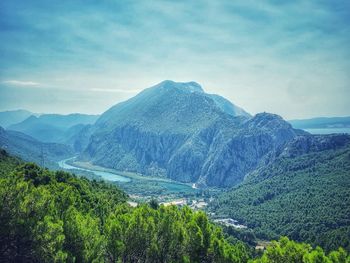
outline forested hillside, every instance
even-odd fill
[[[245,183],[221,195],[217,201],[213,203],[212,209],[220,215],[226,215],[238,220],[254,230],[258,237],[266,239],[276,238],[281,235],[285,235],[295,240],[303,241],[323,246],[326,250],[335,249],[340,245],[350,250],[350,146],[339,149],[315,152],[293,158],[281,158],[271,165],[263,167],[249,176]],[[293,153],[295,149],[288,149]]]
[[[8,156],[5,151],[1,151],[0,208],[0,261],[51,262],[57,261],[80,262],[115,262],[119,260],[126,262],[245,262],[248,258],[247,249],[241,244],[233,245],[224,240],[222,231],[217,227],[211,224],[203,212],[194,212],[188,208],[180,209],[174,207],[154,206],[142,205],[137,208],[133,208],[126,204],[126,195],[113,186],[101,182],[89,181],[61,171],[52,172],[30,163],[23,163],[17,159]]]
[[[282,237],[278,242],[274,241],[268,246],[261,258],[248,261],[251,263],[316,263],[346,263],[350,262],[350,257],[344,249],[340,248],[338,250],[330,252],[327,256],[321,247],[316,247],[314,250],[309,244],[303,243],[298,243],[288,239],[287,237]]]
[[[239,241],[234,244],[227,242],[220,228],[210,223],[204,212],[194,212],[187,207],[180,209],[174,206],[160,206],[154,202],[149,205],[145,204],[133,208],[126,203],[127,196],[115,187],[102,182],[90,181],[61,171],[53,172],[31,163],[25,163],[0,150],[0,262],[220,262],[247,262],[251,260],[254,253],[245,245]],[[261,258],[256,258],[254,262],[349,262],[350,258],[343,249],[331,252],[327,257],[321,248],[312,249],[311,245],[295,243],[283,237],[279,242],[273,242]]]

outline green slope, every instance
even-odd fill
[[[248,258],[247,250],[245,246],[239,243],[235,245],[229,244],[224,238],[220,229],[209,222],[204,212],[194,212],[188,208],[180,209],[173,207],[166,207],[153,204],[153,208],[147,205],[142,205],[137,208],[133,208],[126,204],[126,195],[115,187],[102,182],[90,181],[61,171],[53,172],[39,167],[31,163],[24,163],[7,155],[2,149],[0,155],[0,262],[144,262],[246,262]]]
[[[9,156],[4,150],[0,150],[0,262],[208,262],[220,262],[248,262],[250,257],[248,248],[239,242],[232,244],[225,239],[221,229],[211,223],[203,212],[194,212],[187,207],[180,209],[174,206],[165,207],[153,202],[133,208],[126,204],[127,196],[115,187],[102,182],[90,181],[61,171],[53,172],[30,163],[24,163],[18,159]],[[257,262],[302,262],[301,258],[309,260],[304,262],[347,262],[350,258],[344,250],[340,249],[326,256],[321,248],[312,249],[310,245],[296,243],[285,238],[273,243]]]
[[[280,158],[274,163],[255,172],[241,185],[220,196],[212,205],[212,209],[220,215],[226,215],[238,220],[254,229],[258,237],[265,238],[275,238],[281,235],[286,235],[295,240],[304,241],[324,246],[327,250],[342,246],[350,250],[350,146],[340,149],[313,153],[294,158]]]

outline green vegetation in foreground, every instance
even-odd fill
[[[242,242],[230,243],[225,239],[221,229],[210,223],[204,212],[194,212],[187,207],[180,209],[174,206],[165,207],[153,202],[149,205],[144,204],[136,208],[127,206],[125,194],[112,185],[101,182],[89,181],[61,171],[53,172],[31,163],[24,163],[7,155],[6,151],[0,151],[0,262],[199,262],[250,262],[249,250]],[[320,247],[314,250],[308,245],[296,243],[282,238],[279,242],[274,242],[257,262],[349,262],[350,258],[344,250],[340,249],[326,256]]]
[[[20,163],[2,151],[0,166],[1,170],[0,189],[0,230],[1,236],[0,249],[1,261],[52,262],[58,261],[79,262],[240,262],[246,262],[248,258],[247,248],[240,243],[234,245],[229,243],[225,240],[221,229],[210,223],[204,212],[194,212],[187,207],[180,209],[173,206],[154,209],[145,204],[133,209],[125,203],[126,199],[125,194],[112,185],[76,177],[70,174],[61,171],[53,172],[43,169],[32,163]]]
[[[216,212],[217,216],[227,216],[238,220],[252,229],[258,238],[267,239],[275,239],[281,236],[287,236],[294,240],[307,242],[316,245],[320,245],[328,251],[343,246],[348,252],[350,248],[350,147],[340,150],[315,153],[295,158],[281,158],[271,165],[261,169],[247,178],[246,182],[235,188],[220,195],[218,199],[212,203],[211,209]]]
[[[333,263],[350,262],[350,257],[344,249],[340,248],[336,251],[333,251],[326,255],[322,248],[318,247],[314,249],[308,244],[302,243],[298,243],[290,240],[286,237],[282,237],[278,242],[274,241],[267,248],[262,257],[248,261],[251,263],[316,263]]]

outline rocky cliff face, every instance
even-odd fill
[[[291,157],[291,158],[306,154],[311,153],[319,152],[329,150],[337,150],[350,145],[350,136],[346,134],[340,134],[318,135],[310,135],[300,136],[290,141],[280,153],[280,157]]]
[[[231,186],[239,183],[243,180],[245,175],[259,166],[271,161],[272,153],[276,151],[290,141],[298,136],[298,131],[294,129],[279,116],[272,114],[265,113],[259,114],[248,120],[242,123],[237,127],[236,131],[228,136],[222,141],[220,146],[213,145],[212,159],[206,163],[202,168],[202,177],[199,181],[208,185]]]
[[[206,185],[223,187],[235,185],[243,180],[244,176],[264,162],[268,161],[270,154],[283,146],[298,136],[299,132],[277,115],[264,113],[251,117],[248,113],[219,96],[206,94],[197,83],[178,83],[167,81],[145,90],[133,98],[115,106],[103,114],[93,127],[89,143],[80,158],[107,167],[123,170],[137,171],[149,175],[165,176],[183,182],[195,182],[202,186]]]

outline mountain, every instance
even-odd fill
[[[5,130],[0,126],[0,148],[4,149],[13,155],[18,156],[25,160],[34,162],[50,167],[56,167],[55,164],[58,161],[70,157],[74,155],[72,148],[66,145],[55,143],[44,143],[37,140],[27,135],[20,132],[15,131]]]
[[[96,126],[100,128],[107,127],[120,126],[124,124],[132,125],[134,124],[143,126],[145,130],[152,131],[164,130],[171,131],[178,131],[184,133],[197,130],[198,126],[202,127],[205,122],[210,121],[223,112],[225,112],[232,116],[250,116],[248,113],[221,97],[217,95],[206,94],[200,85],[194,82],[182,83],[170,81],[163,81],[157,85],[144,90],[136,96],[124,102],[117,104],[102,114],[100,118],[96,121]],[[209,121],[204,117],[210,117]],[[236,110],[239,114],[235,114]]]
[[[44,114],[37,117],[33,115],[19,123],[9,126],[7,129],[21,132],[31,136],[36,139],[45,142],[67,143],[67,141],[71,141],[71,137],[75,135],[73,132],[78,133],[83,129],[83,125],[87,125],[92,124],[96,121],[99,116],[97,115],[75,114],[64,115],[56,114]]]
[[[217,106],[223,111],[233,116],[241,116],[250,117],[252,116],[241,108],[233,104],[225,98],[215,94],[208,94],[209,97],[213,99]]]
[[[136,171],[148,175],[165,176],[179,181],[196,183],[200,185],[227,187],[241,182],[246,174],[261,165],[269,161],[269,155],[297,136],[306,133],[295,129],[278,115],[262,113],[253,117],[241,109],[220,96],[205,93],[199,84],[194,82],[182,83],[170,81],[163,81],[157,85],[147,89],[130,99],[114,106],[105,112],[88,131],[91,135],[88,145],[80,156],[80,160],[89,161],[102,166],[122,170]]]
[[[250,173],[242,184],[220,195],[216,201],[211,204],[211,208],[218,216],[229,217],[233,218],[253,229],[257,237],[265,239],[277,238],[278,236],[285,235],[295,240],[303,241],[322,246],[328,250],[340,246],[350,250],[350,169],[350,135],[321,135],[296,138],[287,144],[279,153],[275,161]]]
[[[337,128],[350,128],[350,117],[322,117],[318,118],[304,119],[294,120],[290,120],[289,123],[291,123],[294,128],[303,129],[316,129]]]
[[[11,125],[14,124],[18,123],[24,120],[30,116],[34,114],[26,110],[15,110],[11,111],[6,111],[0,112],[0,126],[6,128]]]

